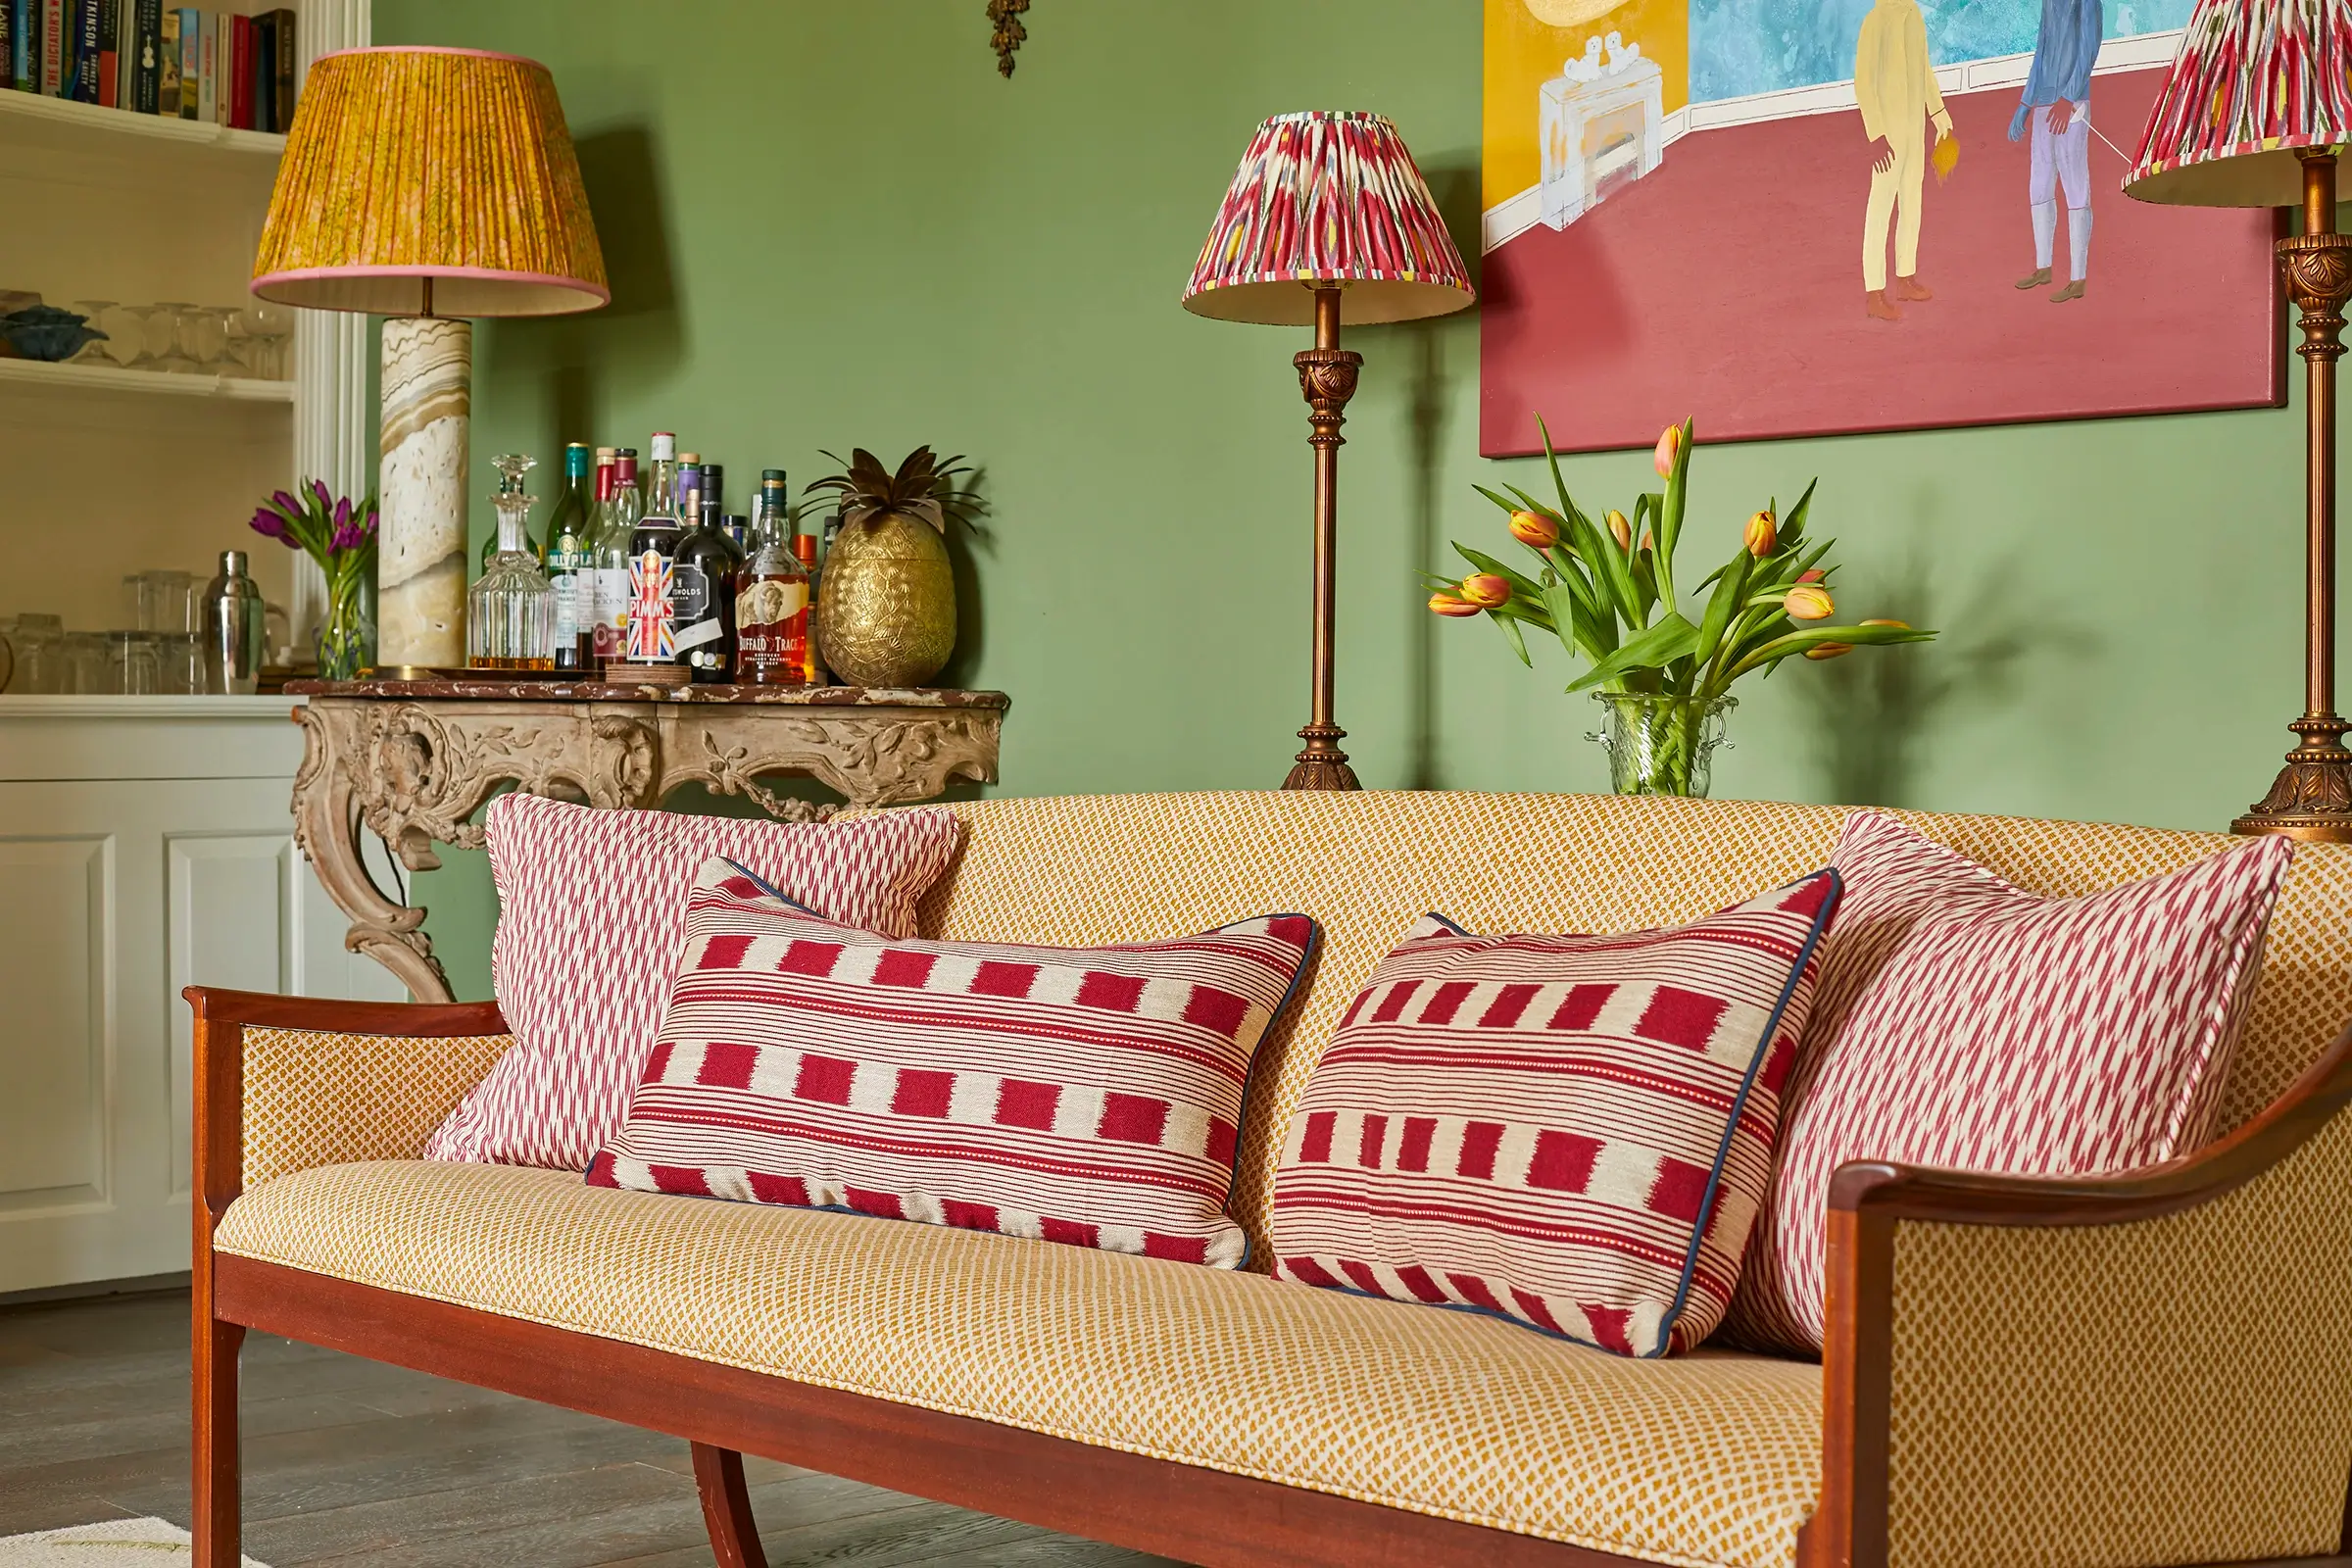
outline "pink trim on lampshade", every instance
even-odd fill
[[[503,52],[447,46],[412,45],[368,45],[334,51],[316,57],[312,65],[352,55],[381,55],[404,54],[448,55],[510,62],[545,71],[549,69],[543,63],[531,58]]]
[[[486,268],[405,265],[298,269],[278,271],[252,278],[248,291],[265,299],[264,286],[282,282],[325,279],[416,277],[451,278],[564,288],[595,296],[600,305],[611,303],[610,287],[560,274],[511,271]]]

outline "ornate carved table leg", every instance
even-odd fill
[[[366,710],[313,703],[295,710],[305,734],[305,758],[293,785],[294,839],[336,906],[352,921],[345,945],[388,967],[420,1002],[451,1002],[456,997],[421,926],[426,910],[393,903],[376,887],[365,866],[358,840],[360,806],[354,783],[355,753],[366,732]]]

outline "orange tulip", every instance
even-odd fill
[[[1551,519],[1537,512],[1521,510],[1510,514],[1508,529],[1516,540],[1538,549],[1547,549],[1558,540],[1559,526]]]
[[[1853,651],[1853,645],[1834,642],[1826,642],[1805,650],[1804,657],[1813,661],[1825,661],[1840,657]]]
[[[1438,592],[1431,595],[1428,603],[1430,611],[1441,615],[1457,617],[1481,614],[1481,607],[1446,592]]]
[[[1777,545],[1777,522],[1772,512],[1768,509],[1758,511],[1749,518],[1744,531],[1744,543],[1750,554],[1759,559],[1769,556]]]
[[[1492,608],[1508,602],[1512,595],[1512,588],[1508,579],[1497,573],[1480,573],[1463,578],[1457,590],[1459,598],[1480,609]]]
[[[1860,622],[1864,625],[1895,627],[1905,629],[1909,629],[1907,622],[1898,619],[1885,618],[1867,618]]]
[[[1785,612],[1793,620],[1812,621],[1826,618],[1833,613],[1835,607],[1832,597],[1827,590],[1815,584],[1800,583],[1788,591],[1784,604]]]
[[[1606,514],[1605,520],[1608,530],[1621,550],[1630,550],[1632,546],[1632,529],[1629,521],[1622,512],[1611,510]]]
[[[1825,580],[1827,572],[1820,568],[1812,568],[1801,572],[1797,579],[1797,583],[1816,583]]]
[[[1640,548],[1642,552],[1650,552],[1654,549],[1652,536],[1650,530],[1644,529],[1641,537]]]
[[[1683,437],[1681,425],[1668,426],[1660,436],[1654,449],[1653,464],[1656,472],[1662,477],[1671,477],[1680,454]]]

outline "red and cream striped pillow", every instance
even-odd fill
[[[1850,816],[1832,858],[1846,887],[1836,930],[1825,945],[1818,995],[1788,1096],[1787,1124],[1773,1185],[1749,1246],[1728,1330],[1740,1344],[1811,1354],[1822,1349],[1827,1197],[1838,1165],[1869,1158],[2010,1174],[2081,1175],[2132,1169],[2191,1152],[2210,1138],[2231,1051],[2258,977],[2264,929],[2293,854],[2289,840],[2264,837],[2163,876],[2082,898],[2052,901],[2022,890],[1883,812]]]
[[[580,1169],[618,1127],[648,1056],[676,964],[687,893],[704,863],[714,855],[734,857],[803,903],[843,921],[896,935],[912,933],[918,900],[953,859],[961,832],[954,813],[940,808],[883,812],[835,823],[792,824],[660,811],[596,809],[517,793],[496,799],[485,814],[489,856],[501,906],[491,954],[495,994],[515,1042],[428,1140],[426,1158]]]
[[[1178,940],[1094,950],[894,939],[833,923],[782,901],[724,859],[710,861],[688,902],[682,956],[658,1040],[623,1126],[587,1173],[593,1185],[863,1212],[1226,1267],[1244,1261],[1248,1237],[1225,1212],[1250,1059],[1318,944],[1318,927],[1305,915],[1267,915]]]
[[[1838,900],[1837,873],[1827,871],[1683,927],[1615,936],[1473,936],[1429,916],[1383,961],[1342,1019],[1290,1125],[1273,1196],[1271,1227],[1278,1274],[1305,1284],[1488,1311],[1628,1355],[1659,1355],[1697,1344],[1725,1311],[1750,1223],[1767,1182],[1780,1099],[1812,992],[1814,953]]]

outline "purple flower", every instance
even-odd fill
[[[291,545],[291,541],[286,538],[286,527],[283,519],[276,512],[267,507],[258,510],[251,520],[253,530],[267,537],[276,538]]]
[[[293,495],[282,489],[273,494],[271,502],[280,513],[288,515],[300,513],[303,509],[301,504]]]
[[[310,491],[316,498],[319,509],[323,512],[332,506],[332,498],[321,480],[315,478],[310,481]]]
[[[351,521],[351,505],[348,498],[337,500],[334,504],[331,522],[337,538],[341,537]]]

